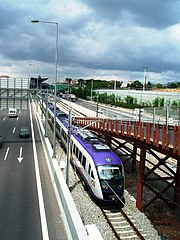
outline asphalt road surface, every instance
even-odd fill
[[[34,116],[30,114],[28,110],[22,110],[17,118],[9,118],[6,109],[0,109],[0,134],[3,138],[4,143],[0,151],[0,240],[20,240],[61,239],[67,239],[64,231],[64,227],[60,215],[59,210],[47,168],[41,140],[39,135]],[[25,126],[31,129],[31,136],[28,138],[19,138],[19,128]]]

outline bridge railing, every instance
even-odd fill
[[[167,151],[171,150],[172,148],[173,154],[180,156],[180,126],[171,126],[163,124],[163,125],[157,123],[153,124],[149,122],[128,121],[120,120],[109,119],[99,118],[81,118],[77,117],[73,120],[75,124],[80,125],[84,127],[88,126],[89,129],[103,132],[110,133],[117,136],[125,136],[134,139],[138,140],[145,143],[150,144],[158,148],[159,147]]]

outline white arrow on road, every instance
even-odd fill
[[[22,147],[20,147],[19,157],[16,159],[20,162],[18,163],[21,163],[23,159],[22,154]]]

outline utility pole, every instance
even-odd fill
[[[146,88],[146,83],[147,75],[147,71],[148,67],[144,66],[146,67],[143,67],[144,71],[144,79],[143,88],[143,92]]]
[[[99,92],[98,90],[97,99],[97,104],[96,117],[98,117],[99,107]]]

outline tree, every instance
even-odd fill
[[[79,79],[78,80],[78,84],[81,88],[84,84],[85,86],[85,80],[81,78]]]
[[[70,85],[72,81],[72,78],[67,78],[65,79],[68,84]]]
[[[146,89],[151,89],[153,86],[149,80],[146,86]]]
[[[165,87],[161,84],[159,83],[154,86],[157,88],[163,88]]]
[[[132,89],[137,89],[138,90],[143,88],[143,84],[139,81],[137,80],[133,82],[128,84],[127,87],[128,87]]]

